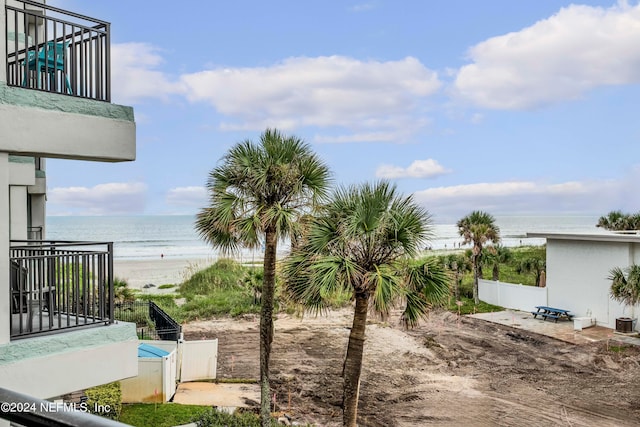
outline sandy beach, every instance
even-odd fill
[[[114,260],[114,277],[126,280],[130,287],[134,289],[144,289],[144,285],[151,284],[156,286],[147,289],[154,290],[159,286],[165,284],[179,284],[189,277],[195,272],[208,266],[214,263],[216,259],[187,259],[166,257],[150,260]]]

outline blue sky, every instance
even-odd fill
[[[50,0],[49,4],[111,22],[113,103],[134,106],[137,125],[137,161],[114,164],[61,160],[48,160],[48,215],[152,214],[192,214],[208,203],[204,186],[209,172],[234,142],[257,138],[269,126],[305,139],[330,167],[336,183],[348,184],[388,178],[426,207],[438,222],[454,221],[477,208],[496,215],[563,214],[599,215],[618,208],[632,213],[640,210],[640,119],[640,5],[636,2],[535,0],[370,1],[194,1]]]

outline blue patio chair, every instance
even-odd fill
[[[28,72],[33,70],[37,72],[37,87],[40,88],[41,84],[40,73],[48,73],[51,78],[55,78],[55,73],[59,71],[63,72],[66,88],[69,94],[73,94],[68,77],[65,71],[65,57],[69,42],[59,43],[49,41],[39,50],[38,54],[33,50],[28,50],[27,65],[23,82],[23,86],[27,87],[27,80]]]

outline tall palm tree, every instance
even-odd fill
[[[480,211],[474,211],[457,222],[459,234],[463,239],[463,244],[473,243],[472,254],[472,258],[474,269],[474,276],[473,295],[475,304],[479,304],[478,287],[479,271],[482,259],[482,248],[489,242],[496,244],[500,242],[500,231],[493,216],[487,213]]]
[[[261,418],[263,427],[270,425],[270,403],[269,364],[273,334],[273,313],[277,242],[294,234],[298,217],[310,211],[327,193],[329,182],[329,170],[306,143],[297,137],[286,136],[275,130],[267,129],[260,137],[260,143],[254,143],[248,140],[234,145],[223,158],[221,164],[210,172],[207,184],[210,205],[199,212],[196,219],[196,229],[204,240],[225,252],[235,252],[241,247],[256,249],[264,242],[263,284],[261,292],[260,349]]]
[[[411,197],[402,197],[390,183],[379,182],[338,189],[323,212],[309,223],[306,235],[284,264],[285,289],[290,297],[313,311],[319,311],[325,308],[326,297],[336,293],[349,292],[355,301],[354,316],[343,367],[343,425],[350,427],[356,426],[358,400],[367,315],[370,308],[384,317],[398,300],[404,301],[404,310],[401,319],[406,327],[414,326],[431,306],[446,299],[450,279],[443,266],[432,258],[419,261],[411,261],[431,236],[430,216],[427,211],[417,205]]]

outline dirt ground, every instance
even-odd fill
[[[386,321],[371,319],[368,325],[359,406],[359,426],[528,426],[542,424],[569,426],[640,426],[640,347],[619,347],[615,340],[576,345],[522,330],[446,312],[437,312],[413,330],[404,331],[398,323],[397,315]],[[272,386],[280,409],[292,415],[293,420],[324,426],[341,426],[342,367],[352,315],[349,310],[339,310],[324,316],[300,318],[283,314],[277,318],[271,369]],[[222,319],[194,322],[184,326],[185,337],[190,340],[205,338],[219,338],[218,378],[258,379],[258,318],[249,317],[241,319]]]

